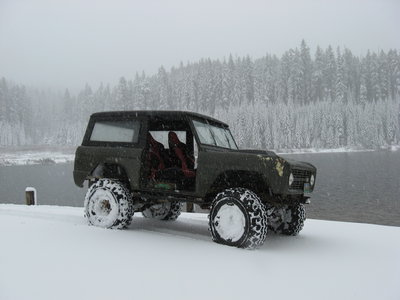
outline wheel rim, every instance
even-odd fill
[[[222,205],[215,216],[214,227],[217,233],[223,240],[231,242],[236,242],[240,240],[243,236],[245,232],[246,222],[246,218],[242,210],[236,205],[233,203],[229,202]]]
[[[91,196],[89,201],[88,210],[88,215],[90,222],[94,225],[102,227],[109,227],[113,225],[116,220],[118,216],[119,209],[114,197],[112,193],[106,190],[102,189],[97,189]]]
[[[109,215],[109,214],[111,211],[111,207],[110,203],[108,199],[103,199],[99,201],[94,205],[98,207],[95,209],[97,210],[99,215],[104,217],[105,216]]]

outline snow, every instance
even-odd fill
[[[93,217],[91,218],[91,222],[93,225],[102,227],[106,228],[112,226],[118,216],[120,210],[117,203],[114,199],[115,199],[112,194],[109,190],[101,189],[96,189],[93,194],[91,189],[91,198],[88,197],[84,200],[89,202],[89,211],[93,211]]]
[[[341,148],[323,149],[316,148],[298,149],[294,149],[276,150],[275,152],[278,154],[304,154],[323,153],[343,153],[364,152],[370,152],[377,151],[377,149],[365,149],[346,147],[339,147]],[[383,148],[382,148],[382,150],[387,150]],[[396,150],[391,150],[394,151]]]
[[[208,232],[207,214],[182,214],[176,222],[166,222],[148,219],[135,215],[131,226],[126,230],[109,230],[86,225],[83,215],[83,208],[44,206],[27,206],[0,204],[0,235],[2,239],[0,250],[0,299],[69,299],[253,299],[375,299],[400,299],[400,228],[375,225],[314,220],[307,220],[304,230],[296,237],[269,235],[263,247],[253,251],[234,248],[213,243]]]
[[[400,149],[400,145],[393,145],[389,147],[389,150],[392,151],[399,151]]]
[[[64,163],[73,162],[75,157],[74,153],[74,149],[66,147],[64,148],[54,149],[38,150],[34,148],[30,149],[29,148],[19,149],[6,148],[0,149],[0,166],[30,165],[37,164],[45,164]]]
[[[241,238],[244,233],[244,229],[246,221],[243,213],[239,207],[230,203],[228,203],[221,206],[215,218],[217,221],[215,227],[215,229],[220,237],[225,240],[232,240],[232,242],[236,242]]]

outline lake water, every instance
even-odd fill
[[[400,151],[395,152],[385,151],[375,152],[335,153],[299,154],[281,155],[285,157],[310,162],[317,167],[317,172],[316,188],[311,198],[311,204],[307,206],[307,214],[308,218],[344,221],[372,223],[378,224],[400,226]],[[74,185],[72,176],[73,164],[52,164],[54,165],[0,166],[0,203],[8,203],[25,204],[25,187],[30,186],[36,187],[38,193],[39,204],[78,206],[82,206],[86,188],[79,188]]]
[[[307,209],[308,217],[320,219],[371,223],[400,226],[400,152],[382,151],[372,152],[334,153],[283,155],[282,156],[310,162],[317,167],[317,177],[315,190],[311,197],[311,203]]]

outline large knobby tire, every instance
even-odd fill
[[[121,229],[127,227],[131,222],[133,214],[133,204],[130,191],[119,181],[108,179],[100,179],[90,187],[85,197],[85,217],[87,218],[89,225],[92,225],[105,228]]]
[[[231,188],[219,193],[212,202],[209,218],[209,226],[213,240],[218,243],[241,248],[252,249],[257,247],[263,244],[266,238],[267,232],[267,216],[264,205],[256,194],[249,190],[242,188]]]
[[[299,234],[299,232],[303,229],[306,218],[305,208],[303,204],[298,204],[296,205],[285,205],[280,207],[270,206],[267,207],[268,222],[268,226],[270,230],[276,233],[281,234],[294,236]]]
[[[174,221],[177,219],[181,212],[182,207],[182,203],[178,202],[167,202],[165,203],[155,204],[149,207],[142,211],[143,216],[147,218],[151,218],[166,221]]]

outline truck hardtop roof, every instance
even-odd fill
[[[116,111],[100,112],[92,114],[91,117],[117,117],[115,118],[122,117],[127,117],[131,116],[140,117],[155,117],[157,116],[165,118],[176,119],[181,117],[185,115],[187,116],[199,118],[207,120],[228,127],[226,123],[202,114],[186,111],[177,111],[155,110],[137,110],[133,111]]]

